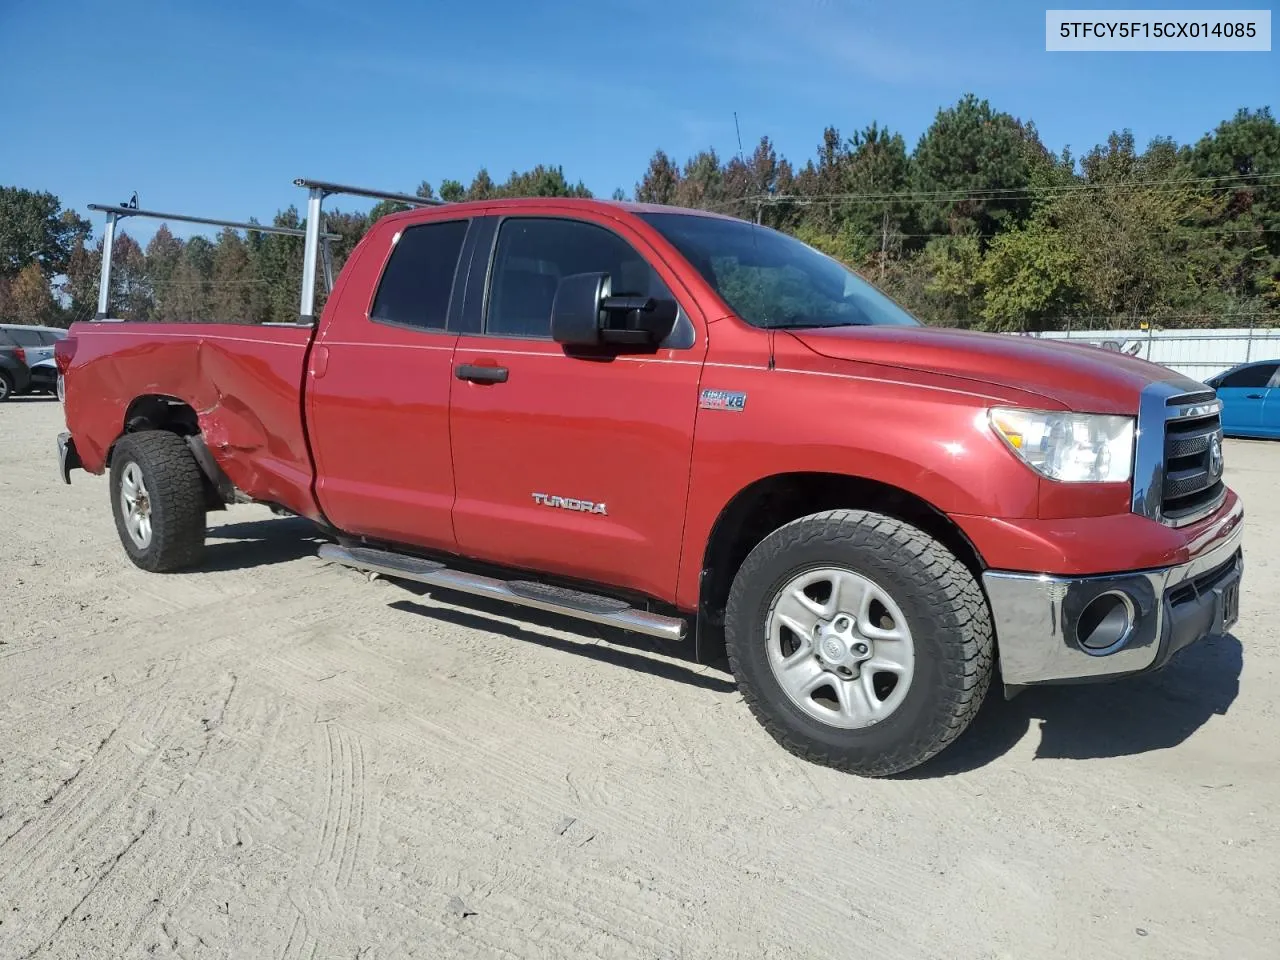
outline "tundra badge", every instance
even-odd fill
[[[537,504],[569,510],[594,514],[607,515],[606,504],[572,498],[565,498],[558,496],[551,496],[536,492],[531,495]]]
[[[743,392],[708,389],[703,389],[700,394],[699,407],[703,409],[716,410],[723,410],[733,412],[740,412],[744,411],[747,394]]]

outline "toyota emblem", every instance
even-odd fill
[[[1211,439],[1209,449],[1209,461],[1208,465],[1211,476],[1218,477],[1223,473],[1223,456],[1221,440],[1219,436],[1215,434]]]

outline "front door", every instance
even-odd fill
[[[1273,376],[1266,391],[1260,418],[1260,426],[1259,435],[1272,438],[1280,438],[1280,365]]]
[[[671,296],[679,283],[638,235],[614,220],[551,215],[506,217],[498,224],[480,335],[463,335],[455,348],[451,427],[456,492],[453,519],[460,552],[484,560],[551,572],[662,597],[674,596],[684,521],[701,363],[707,346],[700,316],[692,317],[683,302],[676,332],[655,353],[613,352],[588,356],[570,353],[549,338],[551,307],[559,278],[585,272],[609,272],[614,294]]]

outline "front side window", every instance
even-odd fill
[[[918,320],[880,291],[834,259],[792,237],[772,229],[734,219],[663,212],[640,215],[683,255],[740,318],[757,327],[779,329],[866,325],[921,325]]]
[[[1266,387],[1280,364],[1274,363],[1263,363],[1246,367],[1229,374],[1222,379],[1218,386],[1222,388],[1259,388]]]
[[[575,274],[601,272],[610,274],[612,294],[664,297],[672,296],[651,266],[631,245],[607,229],[583,221],[549,218],[508,218],[500,226],[493,264],[485,331],[493,335],[517,337],[549,338],[552,305],[560,278]]]
[[[372,320],[438,330],[445,330],[454,277],[469,221],[458,220],[426,223],[404,228],[396,241],[380,282],[370,314]]]

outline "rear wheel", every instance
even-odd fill
[[[0,402],[6,401],[13,395],[15,386],[14,382],[8,373],[0,370]]]
[[[986,600],[969,570],[940,543],[918,529],[888,516],[842,509],[805,517],[776,530],[753,550],[735,577],[727,608],[726,643],[732,669],[752,712],[781,745],[801,757],[861,775],[880,776],[901,772],[925,762],[950,744],[972,721],[989,687],[993,666],[993,634]]]
[[[192,566],[203,557],[206,528],[204,478],[188,446],[182,438],[166,431],[142,431],[125,436],[114,447],[111,464],[110,489],[117,530],[127,554],[136,565],[151,572],[169,572]]]

